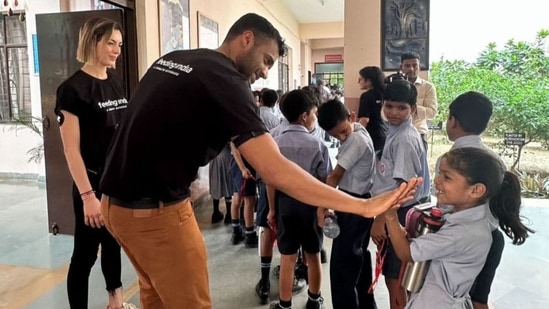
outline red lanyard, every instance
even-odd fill
[[[239,193],[240,196],[244,196],[245,193],[246,183],[247,182],[245,178],[243,178],[242,181],[240,188]]]
[[[384,262],[387,250],[386,244],[386,240],[384,240],[377,246],[376,259],[376,263],[375,276],[373,281],[368,290],[368,294],[373,294],[373,292],[378,282],[380,276],[382,272]]]

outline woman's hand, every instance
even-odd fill
[[[101,212],[101,206],[100,202],[97,197],[93,194],[89,194],[82,197],[83,202],[84,204],[83,208],[84,212],[84,222],[85,224],[94,228],[101,228],[104,224],[103,218]]]

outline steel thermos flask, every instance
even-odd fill
[[[403,277],[401,283],[404,288],[409,291],[415,293],[419,291],[423,284],[430,265],[430,261],[423,261],[419,262],[408,262],[406,265]],[[413,237],[420,237],[426,234],[434,233],[440,229],[444,222],[441,210],[432,206],[430,212],[424,212],[416,222],[415,235],[410,235]],[[419,211],[414,209],[413,211]]]

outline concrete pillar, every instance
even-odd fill
[[[345,98],[345,103],[350,110],[357,112],[358,108],[359,98],[362,92],[358,86],[358,71],[365,66],[380,66],[381,56],[381,5],[379,0],[345,0],[344,23],[344,72],[345,80],[344,84]]]

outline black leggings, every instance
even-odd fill
[[[90,272],[97,258],[99,244],[101,244],[101,267],[103,275],[105,279],[107,291],[112,292],[122,286],[121,277],[121,250],[119,245],[105,227],[97,229],[84,225],[83,203],[75,185],[73,188],[73,198],[75,218],[76,220],[74,238],[74,247],[68,272],[67,281],[67,288],[69,303],[71,309],[84,309],[88,308],[88,288]],[[96,192],[97,196],[100,197],[100,193]]]

